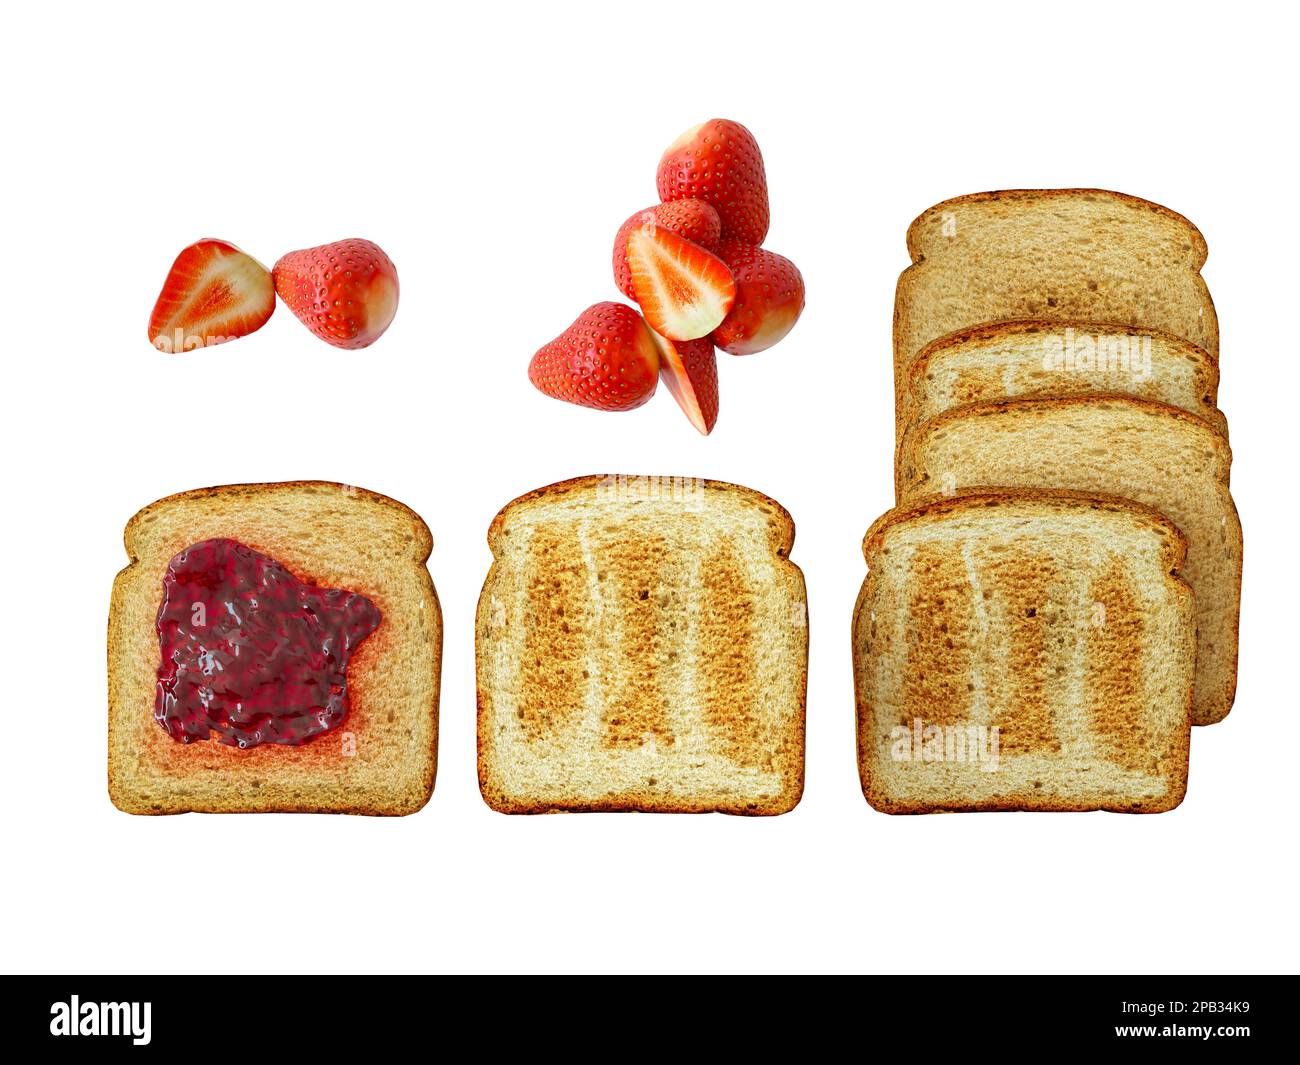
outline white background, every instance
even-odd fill
[[[239,4],[23,6],[7,15],[5,63],[4,442],[9,489],[4,534],[3,968],[23,971],[474,970],[1295,971],[1295,773],[1300,735],[1295,679],[1296,108],[1294,15],[1282,6],[798,4],[569,5]],[[1230,719],[1194,734],[1189,797],[1169,815],[986,815],[891,819],[866,807],[856,778],[849,629],[867,524],[891,504],[891,306],[908,222],[931,203],[968,191],[1068,185],[1111,187],[1170,205],[1200,226],[1212,250],[1205,272],[1222,321],[1222,402],[1232,426],[1234,492],[1246,534],[1239,693]],[[609,470],[729,479],[768,492],[793,512],[812,615],[806,797],[792,814],[773,819],[617,815],[508,817],[490,812],[476,792],[472,622],[492,515],[518,493],[575,475]],[[351,482],[400,498],[427,519],[446,626],[439,777],[431,804],[408,819],[295,816],[128,817],[111,807],[105,789],[105,618],[126,519],[157,497],[202,485],[301,478]],[[618,298],[608,266],[615,227],[653,201],[659,153],[684,128],[716,115],[751,127],[765,155],[774,215],[768,245],[794,259],[808,282],[807,313],[784,344],[747,360],[723,356],[721,421],[707,440],[693,431],[664,389],[642,410],[615,416],[563,405],[534,392],[524,374],[529,356],[593,301]],[[283,306],[255,336],[183,358],[155,354],[144,337],[148,314],[175,253],[209,234],[234,241],[268,264],[285,251],[354,235],[378,241],[401,273],[401,309],[387,336],[360,353],[335,350],[314,339]]]

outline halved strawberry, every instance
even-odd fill
[[[723,237],[760,245],[767,235],[770,214],[764,164],[757,142],[748,129],[733,120],[712,119],[686,131],[664,152],[657,169],[657,189],[662,202],[696,198],[712,204],[719,212]]]
[[[149,325],[149,341],[161,352],[174,353],[222,343],[256,332],[271,316],[275,307],[275,292],[271,274],[262,264],[229,242],[207,237],[186,247],[174,261],[153,309]]]
[[[398,306],[399,286],[396,268],[386,253],[373,241],[351,238],[284,254],[273,267],[275,291],[300,321],[317,337],[334,346],[347,349],[362,349],[378,339],[392,322]]]
[[[674,343],[660,337],[660,376],[683,411],[700,433],[708,435],[716,423],[719,407],[719,397],[716,353],[712,340],[706,337],[694,340]]]
[[[659,370],[661,344],[637,312],[624,304],[603,301],[588,308],[559,336],[538,350],[531,360],[528,371],[530,380],[542,393],[567,402],[606,411],[626,411],[644,404],[655,391]]]
[[[633,292],[650,327],[671,340],[692,340],[709,335],[725,318],[735,300],[735,284],[727,265],[714,254],[652,221],[629,232],[627,248]]]
[[[631,273],[627,257],[628,236],[635,227],[652,224],[666,228],[710,251],[715,251],[721,235],[721,224],[717,211],[709,204],[699,199],[683,199],[668,203],[661,203],[633,215],[622,224],[617,233],[613,251],[613,270],[617,287],[629,298],[636,299],[631,282]]]
[[[717,346],[734,355],[745,355],[759,352],[774,345],[791,330],[804,308],[805,290],[803,278],[794,263],[782,256],[758,247],[733,241],[723,241],[718,252],[733,273],[736,285],[736,298],[730,312],[711,337]]]

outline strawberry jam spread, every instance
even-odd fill
[[[164,597],[156,620],[161,652],[154,716],[172,739],[185,743],[210,739],[213,732],[221,743],[247,748],[269,743],[298,746],[338,726],[348,714],[347,668],[351,652],[378,627],[382,614],[368,598],[346,590],[318,588],[303,583],[277,561],[232,539],[211,539],[191,545],[170,560],[163,581]]]

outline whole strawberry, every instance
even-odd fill
[[[659,375],[660,343],[637,311],[623,304],[603,301],[588,308],[558,337],[536,351],[529,365],[529,378],[540,391],[556,399],[601,410],[624,411],[641,406],[654,393]]]
[[[663,154],[657,170],[657,189],[661,200],[667,202],[691,198],[700,199],[714,206],[720,216],[722,237],[759,245],[767,235],[769,223],[769,206],[764,164],[757,142],[747,128],[731,120],[713,119],[685,132]]]
[[[795,264],[785,257],[758,247],[733,241],[722,241],[717,254],[732,272],[736,289],[733,305],[725,318],[712,334],[713,342],[720,348],[736,356],[760,352],[780,341],[793,327],[803,310],[805,299],[804,281]]]
[[[393,320],[398,304],[399,288],[396,270],[392,262],[379,246],[368,240],[351,238],[312,248],[291,252],[281,257],[272,270],[276,292],[294,314],[318,337],[333,346],[350,349],[364,348],[379,338]]]
[[[710,251],[716,250],[721,234],[721,222],[716,210],[709,203],[696,199],[684,199],[666,203],[661,203],[632,215],[620,227],[616,236],[613,252],[613,271],[616,284],[627,298],[636,299],[627,254],[628,238],[632,230],[650,225],[664,228]]]

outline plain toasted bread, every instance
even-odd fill
[[[778,814],[793,809],[802,794],[807,647],[806,595],[801,571],[788,559],[795,528],[786,510],[764,495],[740,486],[692,479],[591,476],[552,485],[514,500],[497,515],[488,532],[493,561],[478,604],[477,633],[479,787],[488,805],[501,812],[622,811]]]
[[[126,524],[125,541],[130,563],[114,581],[108,629],[109,713],[109,793],[115,805],[129,813],[230,812],[336,812],[395,815],[415,812],[428,801],[435,777],[442,623],[437,596],[425,565],[433,542],[423,521],[401,503],[362,489],[322,481],[228,486],[191,491],[165,498],[141,510]],[[209,740],[185,744],[172,740],[153,718],[160,649],[156,623],[168,561],[186,547],[209,538],[230,538],[277,560],[305,583],[351,590],[369,598],[383,615],[378,628],[359,645],[347,669],[349,712],[340,726],[297,747],[263,744],[246,750]]]
[[[1187,546],[1177,528],[1154,511],[1126,500],[1054,491],[979,491],[901,507],[877,520],[862,545],[869,569],[855,609],[853,632],[860,770],[864,794],[873,807],[891,813],[987,810],[1096,810],[1158,813],[1178,805],[1186,790],[1195,645],[1193,595],[1178,574]]]
[[[1097,189],[1048,189],[978,193],[946,201],[926,211],[909,226],[907,244],[912,264],[900,276],[896,292],[894,327],[897,442],[906,430],[911,363],[929,343],[972,326],[1011,319],[1122,323],[1134,331],[1157,330],[1189,341],[1218,358],[1218,327],[1214,306],[1200,272],[1208,254],[1204,238],[1192,223],[1174,211],[1135,197]]]
[[[1227,441],[1205,421],[1178,408],[1127,397],[1026,399],[948,410],[911,433],[902,459],[904,503],[934,493],[949,494],[978,485],[1005,488],[1064,488],[1120,496],[1154,507],[1181,530],[1190,544],[1182,574],[1196,594],[1198,641],[1193,723],[1215,723],[1230,711],[1235,693],[1242,552],[1242,530],[1228,486],[1231,452]]]
[[[924,347],[910,366],[907,422],[919,425],[955,407],[1007,399],[1122,394],[1175,406],[1202,417],[1227,438],[1227,421],[1217,408],[1218,360],[1188,340],[1152,330],[1134,330],[1120,323],[1054,322],[1043,318],[987,323],[943,337]]]

